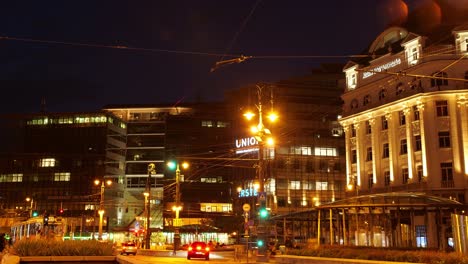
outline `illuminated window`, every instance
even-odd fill
[[[299,190],[301,187],[300,181],[290,181],[290,187],[289,189],[295,190]]]
[[[328,188],[328,182],[323,182],[317,181],[316,184],[316,190],[327,190]]]
[[[318,147],[317,146],[314,150],[315,157],[316,156],[336,156],[338,155],[337,150],[336,148]]]
[[[424,225],[417,225],[415,226],[416,234],[416,243],[417,247],[426,248],[427,246],[427,237],[426,226]]]
[[[227,122],[217,121],[217,127],[220,128],[225,128],[229,127],[229,123]]]
[[[58,173],[54,173],[54,181],[70,181],[70,172],[60,172]]]
[[[202,120],[201,126],[204,127],[213,127],[213,121],[208,120],[204,120],[203,122]]]
[[[12,173],[10,174],[0,174],[0,182],[22,182],[23,180],[23,174],[21,173]]]
[[[417,47],[413,47],[412,50],[412,61],[415,63],[418,59],[418,51]]]
[[[56,165],[56,160],[53,158],[43,158],[45,159],[41,159],[40,162],[39,166],[42,167],[55,167]]]

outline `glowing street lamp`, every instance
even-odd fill
[[[104,210],[104,192],[106,184],[108,186],[112,185],[112,181],[110,180],[105,181],[96,179],[94,182],[94,184],[98,186],[100,184],[101,184],[100,193],[100,204],[98,213],[99,215],[99,223],[98,236],[98,240],[102,240],[103,226],[103,216],[105,211]]]

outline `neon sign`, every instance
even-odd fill
[[[240,198],[253,197],[257,197],[258,195],[257,190],[255,189],[249,188],[251,189],[243,189],[239,192],[239,196]]]
[[[387,63],[374,68],[369,72],[364,72],[363,75],[363,79],[365,79],[372,76],[377,72],[381,72],[388,69],[398,66],[400,63],[401,65],[401,58],[397,58]]]
[[[258,145],[258,141],[254,138],[256,137],[249,137],[251,138],[236,139],[235,143],[237,148],[241,148],[253,146]]]

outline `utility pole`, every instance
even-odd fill
[[[150,242],[151,232],[150,225],[151,205],[151,177],[152,173],[156,173],[155,167],[155,163],[150,163],[148,166],[147,190],[147,193],[145,193],[146,201],[146,230],[145,235],[146,233],[145,240],[145,247],[146,249],[150,249]]]

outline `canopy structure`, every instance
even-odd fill
[[[399,192],[391,192],[357,196],[318,206],[310,210],[287,215],[275,216],[272,220],[276,222],[277,232],[285,242],[295,240],[306,244],[332,244],[383,247],[413,247],[446,249],[453,246],[451,218],[451,214],[464,214],[466,208],[462,203],[446,198],[427,195],[423,193]]]

